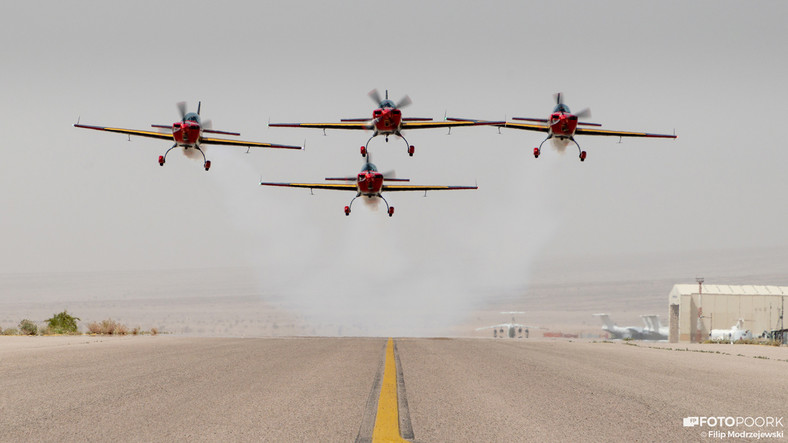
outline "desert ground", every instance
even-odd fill
[[[371,441],[369,418],[374,416],[375,382],[382,368],[386,338],[213,338],[168,336],[120,337],[0,337],[0,427],[4,441]],[[710,441],[709,428],[683,427],[684,417],[783,417],[787,416],[785,373],[788,366],[788,348],[735,345],[683,345],[539,339],[529,340],[394,338],[404,387],[399,413],[409,419],[411,441]],[[764,432],[783,431],[783,426],[755,428]]]

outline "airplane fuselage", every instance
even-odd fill
[[[560,139],[570,139],[574,136],[578,123],[578,117],[572,114],[561,112],[553,112],[549,118],[550,134],[554,137]]]
[[[386,106],[373,110],[374,125],[376,133],[386,135],[399,133],[401,128],[402,118],[401,110],[394,107],[384,107]]]
[[[369,197],[379,196],[383,186],[384,178],[382,173],[369,170],[363,170],[357,176],[357,186],[359,194]]]
[[[175,142],[178,146],[189,147],[193,147],[197,145],[200,139],[202,132],[201,122],[198,115],[194,113],[187,113],[183,120],[172,124],[172,134]]]

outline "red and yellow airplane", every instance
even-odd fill
[[[409,179],[393,178],[393,172],[380,173],[374,163],[373,165],[367,156],[367,161],[356,177],[325,178],[328,181],[338,181],[355,182],[338,184],[330,183],[285,183],[261,182],[261,186],[271,186],[334,190],[355,191],[356,195],[344,209],[346,216],[350,214],[353,202],[360,196],[364,196],[370,199],[379,198],[387,205],[387,212],[390,217],[394,215],[394,207],[389,205],[386,199],[382,196],[382,192],[408,191],[425,191],[444,190],[457,190],[478,189],[478,186],[443,186],[401,185],[386,184],[385,182],[409,182]]]
[[[341,119],[341,123],[269,123],[269,127],[296,127],[326,129],[369,130],[375,131],[365,145],[360,148],[361,155],[366,157],[369,142],[378,135],[384,135],[387,142],[390,135],[394,135],[403,139],[407,146],[408,155],[413,156],[415,149],[414,145],[410,145],[402,134],[402,130],[438,128],[461,126],[488,125],[502,124],[505,122],[466,121],[457,119],[451,121],[434,121],[430,118],[407,118],[402,116],[401,108],[413,103],[407,95],[397,103],[388,99],[388,90],[385,94],[385,99],[381,99],[379,92],[375,89],[368,94],[378,106],[373,112],[372,118],[361,118]]]
[[[596,129],[601,124],[578,121],[581,118],[589,116],[590,112],[587,108],[573,115],[569,108],[562,100],[562,93],[557,93],[556,98],[556,106],[548,119],[525,118],[516,117],[512,120],[534,122],[538,124],[528,123],[506,122],[504,127],[525,130],[544,132],[548,134],[546,139],[542,141],[538,147],[534,148],[533,153],[535,158],[539,157],[542,145],[548,140],[553,139],[558,149],[564,149],[571,141],[578,147],[580,161],[584,161],[587,156],[586,151],[581,150],[579,145],[575,140],[574,135],[586,135],[632,137],[678,138],[675,134],[656,134],[641,132],[633,132]]]
[[[167,155],[171,150],[179,146],[183,148],[184,154],[189,155],[192,148],[201,154],[204,162],[204,167],[207,172],[210,168],[212,162],[207,160],[201,146],[211,144],[218,145],[241,146],[249,148],[256,147],[291,149],[303,149],[299,146],[283,145],[248,141],[203,137],[205,133],[239,136],[241,133],[212,130],[210,120],[201,121],[200,114],[201,102],[198,102],[198,108],[196,113],[191,112],[187,113],[185,102],[179,102],[178,106],[182,119],[170,125],[151,125],[152,127],[172,131],[165,132],[125,129],[109,127],[75,124],[74,127],[113,132],[137,136],[141,136],[174,141],[174,145],[166,151],[164,155],[160,155],[158,161],[162,167],[165,163]]]

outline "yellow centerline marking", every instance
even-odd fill
[[[373,442],[407,442],[400,437],[398,407],[396,366],[394,352],[393,341],[390,337],[387,344],[383,378],[372,439]]]

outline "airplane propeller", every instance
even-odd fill
[[[372,89],[368,94],[371,99],[378,105],[383,101],[377,89]]]
[[[179,111],[183,122],[184,120],[185,122],[186,108],[186,102],[182,101],[180,102],[178,102],[177,105]]]
[[[586,108],[582,110],[573,114],[579,118],[586,118],[591,117],[591,112],[590,108]],[[556,104],[558,105],[565,104],[564,100],[564,96],[563,93],[558,92],[560,93],[553,94],[556,99]]]
[[[411,104],[412,102],[412,100],[407,95],[401,99],[396,105],[397,108],[402,108],[407,106]]]
[[[380,95],[378,89],[374,89],[368,93],[369,97],[379,106],[381,106],[384,99]],[[412,104],[412,100],[406,95],[397,103],[395,105],[396,108],[402,108]],[[388,91],[386,90],[385,96],[385,100],[388,100]]]
[[[591,112],[590,108],[586,108],[574,114],[579,118],[586,118],[591,116]]]

